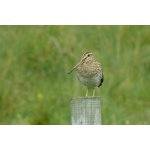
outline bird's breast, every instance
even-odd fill
[[[93,88],[98,87],[98,85],[100,84],[100,80],[101,81],[99,76],[97,75],[90,77],[85,77],[78,75],[77,76],[78,78],[81,83],[89,88]]]

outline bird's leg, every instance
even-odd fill
[[[88,90],[90,89],[87,88],[86,94],[86,98],[88,95]]]
[[[93,98],[95,95],[95,89],[94,87],[93,94]]]

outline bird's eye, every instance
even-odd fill
[[[90,56],[90,54],[87,55]]]

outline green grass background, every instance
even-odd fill
[[[71,124],[71,111],[70,106],[71,98],[79,96],[85,96],[86,88],[79,82],[74,71],[71,75],[66,74],[80,59],[85,51],[89,51],[93,53],[95,57],[102,65],[104,72],[105,79],[101,88],[96,90],[96,95],[102,97],[102,124],[150,124],[150,48],[150,26],[0,26],[0,124]]]

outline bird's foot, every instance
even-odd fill
[[[88,91],[87,89],[85,97],[88,97]]]
[[[95,88],[93,91],[93,97],[95,97]]]

